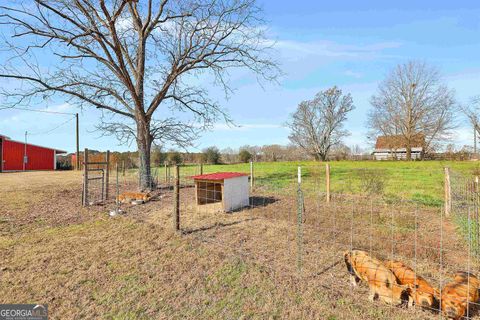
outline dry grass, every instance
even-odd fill
[[[464,269],[467,262],[463,245],[449,221],[441,221],[437,209],[415,211],[411,206],[401,206],[392,214],[393,206],[370,209],[370,202],[344,201],[327,206],[311,195],[306,195],[302,273],[297,273],[296,204],[294,189],[288,192],[284,189],[276,194],[257,192],[257,204],[266,205],[230,214],[215,214],[196,209],[191,201],[193,189],[182,188],[182,236],[172,232],[172,198],[169,190],[162,190],[153,201],[141,206],[124,207],[128,215],[111,218],[105,214],[113,205],[83,209],[80,205],[81,176],[74,172],[2,174],[0,206],[0,303],[48,303],[52,318],[70,319],[87,318],[128,319],[207,319],[264,318],[369,319],[425,319],[439,317],[435,313],[411,309],[407,310],[368,302],[366,286],[351,290],[345,268],[339,261],[342,252],[352,246],[370,249],[378,256],[389,259],[392,248],[395,256],[415,265],[424,276],[436,283],[450,271]],[[444,270],[440,270],[439,241],[440,228],[444,234],[442,264]],[[417,251],[411,248],[417,234]]]

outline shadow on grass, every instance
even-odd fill
[[[278,199],[274,197],[270,196],[251,196],[250,199],[250,206],[254,208],[257,207],[264,207],[274,203],[278,201]]]
[[[187,235],[196,233],[204,231],[212,230],[213,229],[226,227],[234,225],[238,225],[238,224],[250,221],[256,220],[259,218],[249,218],[247,219],[242,220],[226,223],[215,223],[215,224],[194,229],[188,229],[182,230],[182,235]]]

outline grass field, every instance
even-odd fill
[[[51,317],[55,319],[296,319],[435,319],[438,314],[418,310],[395,308],[367,301],[368,289],[364,286],[351,290],[344,266],[338,263],[342,252],[351,245],[373,246],[380,256],[387,259],[393,247],[398,256],[415,265],[429,279],[436,281],[450,272],[466,265],[465,247],[452,220],[442,220],[436,207],[429,207],[413,217],[410,207],[395,207],[395,217],[388,207],[370,214],[368,210],[360,211],[352,223],[353,207],[358,213],[359,203],[335,204],[330,208],[312,194],[306,198],[303,270],[299,275],[297,269],[297,237],[295,188],[297,163],[258,163],[255,168],[258,185],[268,186],[264,190],[274,190],[279,199],[267,206],[249,209],[233,214],[219,214],[191,210],[182,202],[181,218],[183,235],[172,231],[172,195],[170,190],[162,189],[154,200],[142,206],[125,206],[126,215],[111,218],[106,214],[113,206],[112,202],[104,206],[81,207],[81,174],[77,172],[45,172],[11,173],[0,175],[0,303],[48,303]],[[333,191],[362,192],[360,172],[367,168],[390,178],[385,186],[385,194],[401,194],[412,199],[421,197],[438,201],[442,198],[443,166],[447,165],[456,170],[471,174],[477,167],[476,163],[404,162],[331,162]],[[300,164],[303,168],[305,186],[321,193],[323,164],[306,162]],[[205,166],[203,171],[249,171],[249,164],[230,166]],[[443,232],[444,259],[439,269],[438,248],[440,228]],[[412,252],[411,239],[418,232],[418,243],[425,246]],[[180,199],[192,199],[192,188],[184,188]],[[195,174],[196,168],[190,165],[182,170],[184,176]],[[369,223],[373,216],[375,220],[374,229]]]
[[[396,199],[413,200],[423,205],[432,206],[442,206],[443,200],[444,167],[449,167],[453,173],[459,173],[467,175],[472,175],[480,173],[480,163],[469,161],[419,161],[415,162],[395,161],[339,161],[330,163],[331,171],[331,192],[336,193],[352,193],[356,194],[368,192],[381,193],[386,199]],[[297,181],[297,168],[301,165],[303,180],[306,188],[313,189],[318,192],[325,192],[325,163],[311,162],[283,162],[255,163],[254,171],[257,184],[273,188],[282,188]],[[234,171],[250,173],[250,164],[219,165],[203,165],[204,173],[223,171]],[[188,165],[181,168],[181,176],[190,176],[199,173],[199,167],[195,165]],[[156,168],[161,181],[164,174],[164,168]],[[365,179],[370,182],[365,185]]]

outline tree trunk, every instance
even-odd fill
[[[407,143],[406,150],[406,160],[409,161],[412,159],[411,155],[412,147],[411,149],[411,144],[409,143]]]
[[[146,190],[150,191],[153,186],[152,184],[153,180],[151,174],[151,165],[150,161],[151,155],[151,146],[153,141],[152,137],[150,133],[150,125],[146,120],[137,121],[137,142],[139,158],[139,186],[140,190],[144,191]]]
[[[315,160],[316,161],[326,161],[327,159],[327,155],[323,153],[316,153],[314,154]]]

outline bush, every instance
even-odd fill
[[[245,150],[241,150],[239,154],[239,158],[241,162],[247,163],[248,162],[252,159],[252,155],[249,151]]]
[[[213,146],[214,147],[210,147],[203,150],[203,162],[211,164],[219,164],[220,162],[221,156],[220,152],[218,148]]]
[[[170,164],[174,164],[178,165],[183,163],[183,159],[180,153],[178,152],[170,152],[168,155],[167,159]]]
[[[371,195],[383,195],[385,190],[385,185],[388,179],[387,174],[385,170],[367,169],[362,169],[357,172],[358,177],[360,181],[361,192]]]
[[[151,156],[151,164],[154,166],[158,167],[164,164],[164,163],[167,159],[166,153],[162,152],[161,147],[157,146],[156,145],[153,149],[152,147]]]
[[[71,163],[64,161],[57,161],[56,170],[73,170],[73,167]]]

